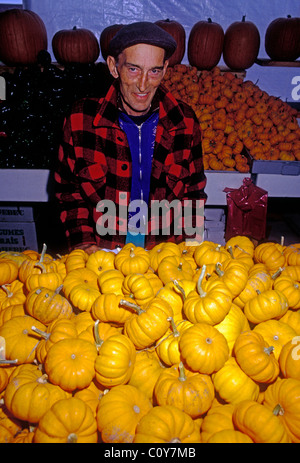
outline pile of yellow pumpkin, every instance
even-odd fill
[[[45,245],[41,253],[29,250],[21,253],[0,252],[0,443],[11,443],[300,443],[300,244],[288,245],[268,242],[255,245],[247,236],[236,236],[228,240],[224,246],[208,241],[193,245],[164,242],[148,250],[127,243],[118,253],[102,250],[89,255],[81,248],[63,256],[50,256]]]
[[[172,91],[175,97],[191,105],[196,113],[203,135],[202,145],[205,170],[235,170],[241,172],[246,172],[250,171],[249,158],[246,154],[246,149],[252,159],[263,160],[300,161],[300,129],[297,119],[297,110],[279,98],[270,95],[265,91],[261,90],[258,85],[249,80],[244,80],[241,75],[237,75],[232,72],[222,72],[218,66],[209,71],[207,70],[199,72],[197,68],[183,64],[179,64],[168,68],[165,76],[164,83],[168,89]]]

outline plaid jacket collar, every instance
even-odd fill
[[[168,132],[186,127],[184,120],[184,116],[176,100],[168,90],[161,84],[158,88],[153,101],[153,107],[159,106],[159,122]],[[118,104],[119,84],[117,79],[112,85],[104,98],[99,101],[101,104],[101,109],[96,115],[93,122],[94,127],[114,127],[119,129],[118,116]]]

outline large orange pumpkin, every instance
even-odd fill
[[[93,32],[83,28],[79,29],[75,26],[72,30],[61,30],[56,32],[52,39],[52,47],[55,58],[60,64],[73,63],[79,63],[86,64],[95,62],[99,56],[100,50],[98,42]]]
[[[108,50],[110,41],[115,35],[123,26],[123,24],[114,24],[108,26],[103,29],[100,35],[100,47],[102,56],[105,61],[106,61],[108,54]]]
[[[242,21],[237,21],[231,24],[226,30],[224,38],[223,57],[224,61],[229,68],[237,70],[247,69],[253,65],[258,55],[260,43],[260,35],[257,27],[253,22],[245,20],[245,16],[243,16]]]
[[[185,45],[186,39],[186,35],[184,27],[178,22],[174,20],[167,19],[165,20],[159,20],[154,23],[163,29],[170,34],[174,38],[177,43],[177,47],[175,51],[169,60],[169,66],[173,66],[177,64],[180,64],[184,56],[185,52],[186,44]]]
[[[41,18],[34,12],[24,9],[13,8],[4,11],[0,13],[0,61],[8,65],[24,65],[36,63],[38,53],[42,50],[46,50],[48,45],[47,33],[45,25]]]
[[[224,32],[222,26],[214,22],[210,18],[206,21],[199,21],[194,24],[191,30],[188,41],[188,59],[191,66],[194,66],[201,70],[205,69],[209,70],[216,66],[221,58],[224,40]]]
[[[292,61],[297,59],[300,55],[300,18],[298,17],[292,18],[289,14],[286,18],[275,18],[268,26],[265,35],[265,48],[266,52],[271,59],[281,61]]]

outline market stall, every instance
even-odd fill
[[[300,240],[290,244],[266,240],[265,229],[269,199],[300,201],[300,128],[299,121],[300,49],[298,0],[288,2],[289,12],[283,12],[281,2],[273,2],[271,13],[266,2],[250,2],[251,22],[242,10],[247,3],[235,1],[225,12],[224,2],[175,2],[109,2],[105,8],[92,0],[81,7],[81,1],[60,3],[54,13],[48,1],[23,1],[26,10],[0,17],[0,96],[1,121],[0,126],[0,443],[101,443],[100,454],[109,457],[123,457],[123,444],[160,444],[143,450],[148,456],[161,458],[163,449],[173,449],[173,456],[186,458],[200,456],[197,443],[300,443]],[[102,248],[91,254],[82,249],[66,250],[54,200],[54,171],[63,120],[74,101],[84,96],[105,95],[112,79],[105,63],[107,42],[123,24],[138,20],[155,21],[176,39],[178,46],[162,83],[178,98],[193,106],[201,130],[204,167],[207,180],[204,231],[202,243],[161,243],[148,250],[130,243],[112,251]],[[35,43],[26,43],[26,27],[34,31]],[[9,31],[22,38],[22,44],[9,43]],[[134,451],[139,446],[130,446],[133,458],[142,457]],[[172,19],[162,20],[166,12]]]

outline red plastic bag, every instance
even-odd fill
[[[237,189],[225,188],[228,210],[226,223],[225,240],[228,241],[231,237],[239,235],[248,237],[259,241],[265,238],[266,232],[266,222],[267,208],[268,192],[254,185],[254,184],[250,178],[244,178],[242,186]]]

